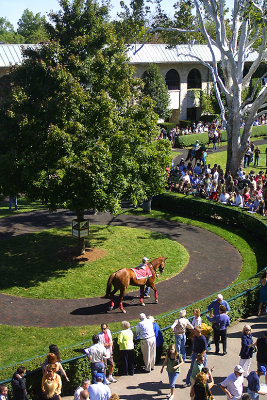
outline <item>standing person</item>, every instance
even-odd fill
[[[247,377],[249,373],[249,370],[253,353],[253,347],[254,345],[252,336],[251,331],[251,326],[247,324],[243,327],[242,333],[241,344],[240,359],[239,364],[244,370],[244,377]]]
[[[174,332],[175,336],[175,343],[177,351],[180,355],[181,352],[184,362],[186,358],[186,329],[188,329],[193,332],[194,328],[193,326],[186,317],[186,310],[181,310],[180,313],[180,318],[174,321],[174,322],[171,327],[171,328]]]
[[[27,395],[25,378],[24,377],[26,373],[26,369],[24,366],[20,366],[17,370],[13,375],[11,382],[13,397],[14,400],[28,400],[28,395]]]
[[[195,361],[193,366],[191,375],[190,380],[191,385],[193,385],[195,382],[195,378],[198,373],[201,372],[203,367],[204,367],[203,362],[204,364],[204,354],[203,356],[200,352],[198,355],[197,353],[197,357]]]
[[[267,331],[265,331],[263,337],[258,338],[255,344],[257,348],[256,358],[257,360],[257,366],[264,366],[266,369],[267,371]],[[267,385],[267,376],[265,376],[265,382]]]
[[[142,258],[142,263],[139,264],[136,268],[136,269],[140,269],[147,270],[148,266],[148,264],[147,264],[149,260],[149,258],[145,257]],[[150,297],[149,293],[150,291],[150,287],[146,286],[144,292],[144,298],[148,298]],[[142,296],[141,288],[140,286],[140,300]],[[141,302],[143,306],[145,304]]]
[[[64,376],[64,379],[68,382],[69,382],[69,378],[68,378],[66,373],[62,366],[61,361],[61,357],[59,349],[57,345],[53,344],[51,344],[50,346],[49,344],[49,349],[50,353],[52,353],[56,355],[57,361],[56,360],[58,367],[59,365],[58,373],[62,379]]]
[[[41,387],[43,394],[43,396],[44,400],[48,400],[51,399],[56,400],[60,400],[60,398],[62,383],[60,376],[55,372],[55,368],[53,368],[53,366],[48,364],[46,372],[42,379],[42,383]]]
[[[265,272],[261,275],[261,280],[260,295],[260,299],[258,312],[258,316],[260,316],[261,315],[262,307],[263,304],[267,304],[267,271],[263,271]]]
[[[252,371],[247,378],[248,382],[248,393],[251,397],[252,400],[257,400],[259,399],[259,395],[263,395],[267,394],[265,392],[261,392],[260,383],[260,379],[259,381],[260,376],[266,376],[266,368],[263,366],[259,366],[257,369],[257,371]]]
[[[206,317],[209,321],[213,323],[214,329],[215,353],[215,354],[219,354],[219,345],[220,339],[221,339],[223,346],[223,355],[227,354],[226,348],[227,340],[227,327],[230,326],[230,321],[228,316],[226,313],[226,307],[220,304],[219,309],[219,315],[213,316],[206,315]]]
[[[190,391],[190,397],[195,399],[193,400],[209,400],[213,398],[211,393],[210,390],[214,385],[214,380],[211,371],[209,370],[207,375],[206,373],[202,371],[197,374],[195,378],[195,382]],[[207,377],[208,374],[208,379]],[[209,383],[208,381],[209,378]]]
[[[161,331],[158,324],[155,321],[153,316],[148,316],[148,320],[149,318],[152,322],[156,340],[156,359],[155,364],[159,363],[161,359],[163,348],[164,339]]]
[[[226,393],[227,397],[228,400],[232,399],[233,400],[240,400],[243,392],[243,383],[244,379],[243,375],[244,371],[242,367],[238,365],[234,368],[234,372],[227,377],[220,385],[220,388]]]
[[[84,350],[87,355],[88,358],[91,363],[91,367],[92,383],[95,384],[96,382],[96,375],[99,373],[103,374],[103,378],[104,384],[109,384],[110,382],[106,380],[105,373],[104,357],[108,356],[107,355],[106,350],[103,344],[99,343],[99,339],[98,335],[93,335],[92,339],[93,345],[90,347]]]
[[[161,369],[161,373],[162,373],[165,366],[167,366],[167,370],[169,379],[170,389],[170,394],[166,396],[171,400],[173,400],[174,396],[175,383],[179,375],[180,371],[180,367],[184,362],[182,356],[177,351],[176,347],[173,343],[169,348],[166,356]]]
[[[106,323],[102,323],[104,324],[101,324],[101,331],[98,335],[99,339],[99,343],[103,344],[106,350],[106,352],[107,356],[105,357],[104,358],[105,367],[107,368],[108,366],[108,381],[114,383],[118,381],[112,376],[114,365],[112,354],[113,354],[113,344],[111,331],[108,329],[108,325]]]
[[[194,333],[195,335],[193,341],[192,351],[191,364],[187,375],[186,380],[185,386],[190,386],[190,379],[194,363],[196,359],[198,354],[200,353],[203,355],[204,359],[203,365],[206,367],[207,361],[207,353],[206,355],[207,349],[207,344],[205,336],[201,334],[201,327],[198,327],[194,328]]]
[[[119,333],[118,338],[118,342],[120,353],[122,360],[122,365],[123,375],[134,375],[134,350],[133,333],[131,329],[130,328],[130,323],[127,321],[122,321],[121,326],[122,324],[122,331]]]
[[[149,372],[154,369],[156,354],[156,342],[154,330],[152,321],[148,319],[144,313],[140,313],[140,321],[136,327],[135,332],[135,337],[139,337],[141,344],[141,349],[143,356],[145,367],[146,372]]]
[[[254,161],[254,166],[259,166],[259,162],[260,150],[258,146],[257,146],[254,152],[254,158],[255,156]]]
[[[194,328],[198,326],[200,326],[201,328],[202,319],[200,315],[201,315],[200,309],[197,308],[193,310],[193,314],[192,325]]]
[[[16,210],[18,209],[17,204],[17,196],[15,195],[10,195],[9,200],[9,211],[12,211],[12,204],[14,204],[14,209]]]
[[[0,400],[8,400],[8,387],[5,385],[0,385]]]
[[[96,383],[90,385],[88,390],[89,394],[90,400],[107,400],[110,398],[111,394],[111,392],[108,386],[104,384],[103,383],[103,375],[98,373],[96,375]]]
[[[80,393],[85,390],[89,390],[88,389],[90,385],[90,381],[89,379],[86,379],[82,380],[81,384],[76,390],[74,393],[74,400],[80,400]]]
[[[226,308],[226,312],[229,312],[230,310],[230,309],[229,305],[227,301],[223,299],[223,295],[219,294],[217,295],[217,299],[214,300],[209,304],[208,309],[209,311],[213,311],[213,315],[216,316],[216,315],[220,315],[219,310],[220,305],[224,305]]]

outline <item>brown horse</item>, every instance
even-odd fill
[[[185,161],[189,160],[192,161],[195,157],[195,165],[197,162],[197,160],[203,161],[203,154],[205,150],[205,149],[202,145],[199,149],[194,152],[192,151],[195,149],[189,149],[187,157]]]
[[[148,263],[148,266],[153,276],[136,280],[135,272],[130,268],[125,268],[121,269],[110,275],[108,280],[105,298],[111,298],[109,310],[112,310],[114,307],[114,296],[117,291],[120,290],[119,301],[119,307],[122,312],[126,313],[123,307],[122,301],[126,291],[129,285],[138,286],[140,287],[140,301],[141,305],[145,305],[143,301],[145,284],[154,290],[155,296],[155,302],[158,303],[158,296],[156,287],[154,283],[155,279],[157,275],[157,270],[158,268],[161,274],[163,272],[167,257],[162,257],[162,256]],[[113,284],[114,288],[111,292],[111,287]]]

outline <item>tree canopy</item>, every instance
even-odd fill
[[[170,105],[170,100],[168,92],[168,88],[164,79],[157,65],[150,65],[148,69],[145,72],[143,76],[144,86],[144,93],[150,96],[156,103],[155,110],[159,117],[163,119],[170,117],[171,111],[169,107]]]
[[[142,93],[140,80],[134,77],[132,68],[128,62],[124,46],[114,35],[112,25],[108,23],[107,8],[91,0],[60,0],[61,11],[51,14],[48,29],[51,40],[39,47],[25,50],[25,58],[22,65],[14,70],[9,76],[10,82],[10,93],[0,110],[0,165],[1,171],[0,184],[4,193],[10,193],[11,188],[17,192],[24,191],[32,198],[41,198],[46,199],[48,206],[53,209],[61,205],[76,211],[78,218],[82,218],[85,209],[96,208],[101,211],[110,210],[113,214],[120,210],[121,200],[125,198],[132,199],[135,203],[164,190],[166,178],[165,168],[170,162],[170,147],[167,141],[155,140],[158,133],[156,122],[158,117],[153,108],[154,102]]]

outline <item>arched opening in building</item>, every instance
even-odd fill
[[[189,72],[187,80],[187,88],[190,89],[194,89],[199,88],[200,90],[202,86],[201,83],[201,75],[198,69],[193,69]]]
[[[172,69],[168,71],[165,78],[167,86],[168,86],[168,90],[180,90],[180,79],[179,75],[177,71],[173,69]]]

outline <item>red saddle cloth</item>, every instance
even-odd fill
[[[135,273],[137,281],[139,279],[142,279],[147,278],[152,276],[152,275],[151,271],[149,267],[146,267],[146,269],[142,269],[141,267],[141,269],[131,268]]]

